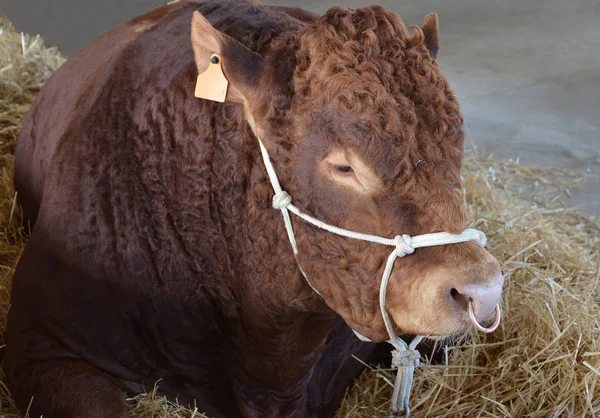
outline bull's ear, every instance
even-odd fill
[[[424,36],[424,42],[431,54],[432,58],[436,59],[439,51],[439,33],[438,16],[434,13],[430,13],[425,17],[424,26],[423,24],[422,29]]]
[[[216,53],[222,58],[220,63],[224,75],[228,82],[225,100],[241,103],[247,103],[251,97],[262,67],[263,59],[260,55],[250,50],[239,42],[214,28],[204,16],[195,10],[193,15],[191,29],[191,40],[199,75],[204,73],[211,64],[211,57]]]

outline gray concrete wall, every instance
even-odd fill
[[[572,204],[584,204],[588,211],[600,216],[600,0],[431,0],[375,1],[345,0],[338,2],[348,6],[378,3],[400,13],[406,22],[421,24],[424,16],[431,11],[439,13],[441,32],[441,49],[439,60],[459,96],[471,138],[481,154],[517,159],[525,163],[584,169],[589,168],[590,176],[581,192],[572,200]],[[158,0],[0,0],[0,12],[7,14],[19,30],[40,34],[69,54],[77,51],[98,35],[124,21],[162,3]],[[275,4],[295,5],[320,13],[337,3],[327,0],[282,1],[270,0]]]

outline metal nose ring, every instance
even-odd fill
[[[470,319],[473,324],[478,331],[485,333],[491,333],[495,331],[498,327],[500,323],[501,317],[501,309],[498,303],[496,306],[495,311],[496,317],[494,322],[491,327],[487,328],[482,326],[477,320],[474,313],[473,306],[472,302],[470,300],[468,306],[468,311]]]

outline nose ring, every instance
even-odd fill
[[[500,323],[501,317],[501,309],[498,303],[495,308],[496,318],[494,322],[491,327],[487,328],[480,325],[475,316],[473,308],[473,304],[470,300],[468,306],[468,311],[470,319],[473,324],[478,331],[485,333],[491,333],[495,331],[498,327]]]

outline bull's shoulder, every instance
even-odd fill
[[[40,202],[49,167],[59,143],[65,136],[67,131],[75,129],[93,110],[95,104],[106,85],[114,81],[114,69],[123,58],[125,51],[135,45],[141,36],[167,20],[180,18],[183,22],[201,2],[197,1],[188,1],[160,7],[138,18],[132,20],[104,34],[69,59],[45,84],[30,109],[23,125],[17,146],[15,169],[15,181],[20,194],[29,196],[36,201]],[[33,208],[33,212],[37,212],[37,208]]]
[[[190,21],[197,4],[186,2],[173,13],[135,19],[116,30],[108,33],[67,62],[44,90],[38,114],[42,115],[37,130],[44,133],[37,161],[45,169],[32,171],[44,182],[40,192],[41,208],[38,221],[59,244],[73,248],[67,252],[83,259],[85,254],[99,254],[104,261],[117,254],[124,264],[146,257],[160,257],[165,266],[164,254],[193,254],[188,264],[192,266],[206,260],[207,265],[219,260],[218,243],[205,238],[219,236],[214,217],[215,191],[228,194],[228,198],[243,199],[252,159],[248,156],[251,133],[238,104],[218,104],[194,98],[194,88],[197,72],[190,40]],[[259,26],[274,36],[289,23],[300,26],[300,21],[286,17],[268,17],[272,12],[258,11],[254,20],[246,16],[247,25],[231,24],[245,17],[237,10],[228,21],[223,17],[220,25],[234,35],[243,37]],[[187,264],[178,260],[169,271],[176,271]],[[249,40],[269,38],[247,36]],[[222,2],[205,2],[215,6]],[[61,124],[52,124],[62,117]]]

